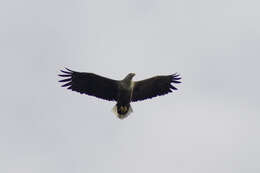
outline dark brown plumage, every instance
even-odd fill
[[[167,94],[178,89],[171,84],[175,84],[181,83],[180,81],[181,77],[177,74],[168,75],[162,76],[157,76],[147,79],[140,81],[133,82],[132,79],[135,75],[134,73],[130,73],[122,80],[115,80],[107,78],[97,75],[93,73],[79,72],[73,71],[67,68],[66,67],[66,71],[61,69],[62,74],[59,74],[60,77],[66,78],[59,81],[66,83],[61,86],[66,87],[72,91],[76,91],[82,94],[85,94],[110,101],[116,101],[117,103],[113,109],[114,113],[121,119],[127,117],[132,111],[131,107],[130,102],[140,101]]]

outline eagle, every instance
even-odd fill
[[[112,109],[119,119],[123,119],[127,117],[133,110],[130,104],[132,102],[141,101],[146,99],[150,99],[154,97],[165,95],[172,92],[173,90],[177,90],[177,88],[171,84],[176,84],[181,83],[180,80],[181,78],[179,74],[163,75],[155,76],[144,80],[138,81],[132,81],[132,80],[136,73],[129,73],[126,77],[121,80],[115,80],[104,77],[93,73],[85,72],[79,72],[71,70],[65,67],[65,70],[60,70],[62,74],[58,75],[64,79],[58,81],[63,83],[62,87],[67,87],[67,89],[92,96],[102,99],[110,101],[115,101],[116,105]]]

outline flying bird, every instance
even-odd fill
[[[132,80],[136,73],[129,73],[124,79],[120,80],[115,80],[104,77],[93,73],[83,72],[78,72],[65,68],[67,70],[61,70],[62,74],[59,74],[60,77],[64,77],[65,78],[59,81],[64,83],[61,87],[67,87],[67,89],[92,96],[102,99],[110,101],[117,101],[116,105],[112,109],[119,119],[123,119],[127,117],[133,110],[129,102],[134,102],[152,98],[157,96],[161,96],[169,93],[178,89],[171,84],[175,84],[181,83],[180,81],[181,77],[177,73],[170,75],[165,75],[155,76],[144,80],[138,81],[132,81]]]

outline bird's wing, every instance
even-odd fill
[[[116,101],[117,99],[118,86],[118,82],[119,81],[106,78],[92,73],[79,72],[73,71],[67,68],[66,67],[66,71],[62,70],[60,71],[64,74],[59,74],[60,77],[66,78],[61,80],[58,82],[62,82],[66,83],[61,86],[64,87],[69,87],[66,89],[69,89],[73,91],[76,91],[82,94],[86,94],[92,96],[111,101]]]
[[[179,80],[182,78],[177,74],[172,74],[174,75],[161,76],[157,76],[144,80],[135,82],[134,85],[132,97],[132,101],[138,101],[147,99],[152,98],[158,96],[164,95],[170,92],[172,92],[172,90],[176,90],[178,89],[171,84],[174,83],[181,83]]]

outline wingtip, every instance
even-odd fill
[[[69,82],[64,84],[60,87],[65,87],[70,85],[71,84],[71,80],[73,71],[65,67],[64,66],[65,70],[61,70],[59,71],[63,74],[58,74],[58,76],[64,78],[58,81],[59,82]]]
[[[183,79],[179,76],[181,75],[177,73],[173,73],[175,74],[172,74],[172,82],[175,83],[183,83],[180,81],[179,80]]]
[[[67,74],[71,74],[75,71],[68,69],[70,68],[64,67],[65,70],[60,70],[60,72]]]
[[[68,74],[72,74],[72,73],[68,71],[60,70],[62,73]]]
[[[177,88],[172,85],[170,85],[170,88],[173,90],[179,90]]]
[[[65,84],[60,87],[64,87],[71,86],[72,82],[69,82]]]
[[[68,78],[64,79],[58,81],[60,82],[66,82],[71,81],[71,78]]]
[[[66,67],[64,67],[67,71],[72,72],[73,72],[73,71]]]
[[[58,74],[58,76],[63,77],[70,77],[72,75],[68,74]]]
[[[172,74],[173,77],[180,77],[180,74],[176,73]]]

